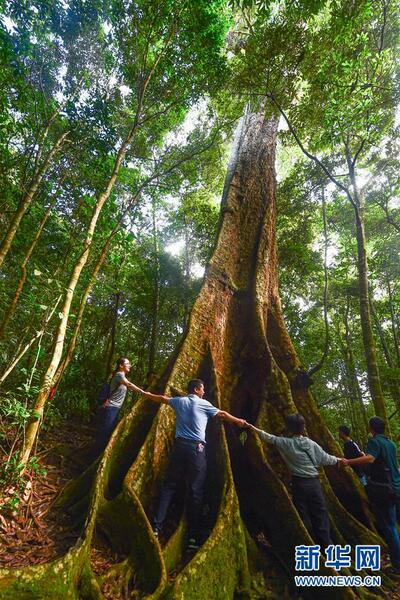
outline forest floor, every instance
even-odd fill
[[[38,463],[35,475],[28,478],[27,482],[20,494],[20,501],[16,508],[11,507],[11,499],[18,491],[11,486],[7,491],[7,495],[2,498],[3,505],[0,515],[0,568],[9,567],[14,568],[45,563],[63,555],[79,536],[79,532],[74,525],[70,516],[63,510],[57,510],[53,503],[64,485],[85,468],[85,453],[91,444],[93,429],[79,421],[75,423],[69,422],[44,432],[40,437],[36,454]],[[0,460],[5,459],[0,455]]]
[[[65,554],[79,537],[80,529],[76,527],[72,518],[65,510],[57,509],[54,503],[59,493],[68,481],[75,477],[86,468],[88,452],[93,438],[93,428],[77,420],[42,433],[37,450],[38,470],[33,478],[29,478],[20,502],[17,508],[0,507],[0,568],[16,568],[47,563]],[[121,558],[114,553],[101,535],[96,535],[91,553],[91,563],[96,576],[104,576]],[[381,589],[382,597],[392,600],[400,600],[400,580],[396,589],[387,590]],[[114,596],[112,591],[113,585],[105,579],[103,583],[103,592],[106,598],[112,600]],[[257,540],[258,545],[269,551],[269,546],[264,539]],[[384,556],[382,562],[386,566],[389,557]],[[283,597],[291,597],[287,590]],[[175,574],[169,573],[172,580]],[[0,452],[0,461],[4,459]]]

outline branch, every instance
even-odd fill
[[[284,119],[289,129],[301,150],[308,158],[318,164],[323,171],[327,176],[338,188],[344,192],[354,207],[356,208],[354,201],[347,187],[340,182],[335,175],[331,173],[324,163],[316,156],[309,152],[305,147],[298,136],[296,131],[290,121],[285,112],[276,99],[272,92],[267,92],[267,97],[269,97],[277,108]]]

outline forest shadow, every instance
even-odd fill
[[[113,449],[108,467],[108,477],[104,495],[107,500],[112,500],[121,493],[125,477],[136,458],[147,436],[160,405],[153,402],[146,400],[136,409],[141,412],[129,423],[127,432],[121,431],[121,435],[116,439]]]

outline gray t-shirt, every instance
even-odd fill
[[[114,407],[121,408],[125,398],[127,391],[127,387],[121,383],[125,379],[125,375],[121,372],[117,372],[112,378],[110,384],[110,390],[109,405]]]
[[[259,429],[256,430],[260,435],[261,439],[276,446],[282,457],[293,475],[306,478],[319,476],[317,467],[321,465],[335,465],[338,461],[337,457],[327,454],[315,441],[303,436],[286,437],[276,436]]]

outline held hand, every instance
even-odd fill
[[[240,423],[238,424],[241,428],[245,429],[249,429],[251,426],[247,421],[243,419],[239,419]]]
[[[348,460],[345,458],[340,458],[342,457],[338,458],[338,466],[341,467],[343,466],[344,467],[349,465]]]
[[[245,429],[249,430],[250,431],[256,431],[256,427],[252,424],[246,421],[245,422],[245,426],[244,424]]]

